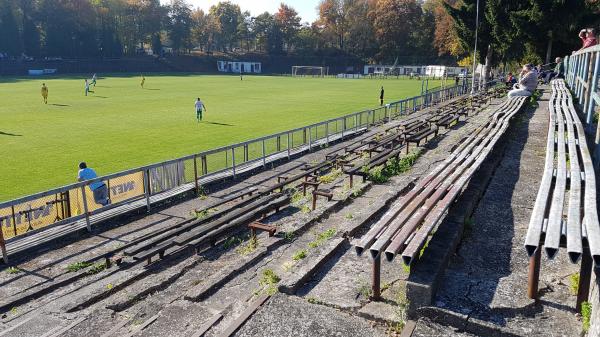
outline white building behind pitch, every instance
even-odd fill
[[[218,70],[219,72],[240,73],[240,72],[245,73],[262,73],[262,67],[260,62],[236,61],[217,61]]]

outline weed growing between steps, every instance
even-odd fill
[[[255,292],[256,295],[264,290],[267,295],[274,295],[277,291],[277,284],[281,279],[272,269],[266,269],[262,271],[262,276],[258,284],[263,288],[257,293]]]
[[[570,290],[573,295],[577,295],[578,293],[579,287],[580,275],[579,273],[575,273],[569,276],[570,282]]]
[[[336,229],[335,228],[331,228],[317,235],[317,238],[313,241],[308,244],[309,248],[315,248],[321,245],[326,241],[333,237],[336,233]]]
[[[13,274],[17,274],[21,273],[21,270],[17,267],[12,266],[6,269],[7,273],[13,275]]]
[[[591,303],[586,301],[582,303],[581,311],[582,319],[583,326],[582,327],[584,333],[587,333],[589,330],[591,322],[592,309],[592,305]]]
[[[236,251],[239,254],[243,256],[248,255],[255,251],[258,246],[258,241],[256,236],[251,236],[246,243],[237,248]]]
[[[370,169],[367,165],[362,168],[362,172],[368,173],[368,179],[374,183],[379,184],[385,183],[392,177],[408,171],[413,166],[416,161],[422,154],[422,150],[417,150],[401,158],[392,158],[387,161],[386,165],[377,167]]]
[[[78,262],[70,264],[66,267],[66,268],[68,272],[76,272],[82,269],[84,269],[92,265],[92,263],[90,262]]]
[[[332,183],[336,179],[342,175],[342,170],[338,168],[333,170],[327,174],[319,177],[319,182],[324,184],[328,184]]]

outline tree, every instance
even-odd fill
[[[191,10],[188,4],[183,0],[174,0],[171,5],[169,14],[171,22],[170,20],[168,33],[174,50],[179,51],[182,49],[187,49],[191,48],[191,29],[192,25]]]
[[[373,22],[369,15],[370,11],[374,9],[373,1],[363,0],[356,0],[349,2],[347,7],[346,22],[346,36],[344,44],[347,51],[360,57],[367,59],[372,57],[377,52],[379,47],[376,40]]]
[[[240,16],[237,32],[240,44],[240,48],[243,49],[243,44],[246,43],[246,51],[250,52],[250,41],[254,38],[254,33],[251,29],[252,23],[250,12],[244,11]]]
[[[269,43],[269,37],[271,36],[271,32],[274,28],[275,24],[275,19],[269,12],[265,12],[252,19],[252,27],[256,40],[257,49],[260,51],[267,50]]]
[[[21,55],[20,54],[22,50],[19,38],[19,33],[17,23],[15,16],[15,8],[11,5],[12,1],[0,0],[0,52],[5,52],[13,56]]]
[[[286,50],[289,51],[293,45],[298,31],[300,27],[300,22],[301,20],[296,10],[293,8],[283,3],[281,3],[277,13],[276,13],[274,17],[278,27],[276,27],[280,30],[282,39],[286,47]]]
[[[419,26],[421,11],[420,7],[415,0],[378,0],[370,15],[373,19],[373,23],[375,32],[375,36],[380,46],[380,50],[374,57],[379,61],[391,61],[400,56],[407,58],[412,55],[412,51],[411,44],[412,40],[411,33],[414,28]]]
[[[439,56],[445,55],[460,56],[466,52],[461,46],[454,25],[453,19],[444,8],[444,2],[456,9],[459,0],[429,0],[423,5],[424,10],[432,13],[434,17],[434,35],[433,44]]]
[[[348,0],[322,0],[318,6],[319,14],[318,22],[321,26],[324,34],[334,36],[336,46],[343,51],[345,46],[344,44],[348,27],[347,16],[347,8],[356,1]]]
[[[233,48],[234,43],[238,41],[238,27],[241,17],[241,11],[239,6],[235,5],[228,1],[224,2],[220,2],[216,5],[210,8],[210,15],[214,17],[219,26],[218,32],[216,35],[216,39],[217,45],[225,51]]]

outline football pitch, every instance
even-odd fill
[[[243,81],[237,76],[163,74],[146,76],[145,87],[141,88],[139,75],[100,75],[97,85],[88,96],[84,95],[84,76],[0,78],[0,147],[4,159],[0,169],[0,202],[75,182],[78,162],[84,161],[102,175],[170,159],[302,126],[377,106],[381,85],[385,88],[386,103],[421,94],[421,81],[405,79],[366,79],[302,78],[263,76],[244,76]],[[195,120],[194,101],[199,96],[207,107],[202,123]],[[43,104],[40,88],[44,81],[49,89],[48,105]],[[439,86],[439,82],[429,81],[429,88]]]

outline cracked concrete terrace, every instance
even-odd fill
[[[323,160],[326,154],[344,147],[350,140],[330,146],[232,182],[228,181],[210,186],[207,197],[191,199],[168,205],[150,214],[120,223],[108,224],[106,230],[46,247],[40,253],[22,258],[17,266],[23,271],[18,274],[0,273],[2,303],[9,303],[21,297],[39,294],[5,311],[0,328],[0,336],[159,336],[196,336],[202,330],[205,336],[218,336],[250,308],[264,294],[275,293],[251,315],[234,335],[241,336],[374,336],[396,335],[401,331],[396,322],[405,319],[402,308],[405,282],[410,272],[397,262],[382,264],[383,302],[373,302],[369,299],[371,262],[366,256],[357,257],[349,242],[354,237],[360,237],[399,196],[446,157],[455,146],[487,119],[500,100],[495,100],[489,108],[446,130],[423,147],[423,154],[409,171],[394,177],[384,184],[361,183],[355,180],[355,189],[348,188],[348,177],[342,174],[323,186],[335,190],[333,201],[319,199],[316,211],[310,211],[310,198],[298,198],[293,204],[262,221],[276,226],[280,234],[270,238],[264,233],[259,234],[256,246],[252,246],[245,230],[233,234],[236,239],[218,241],[216,245],[199,253],[168,251],[165,259],[146,266],[140,264],[125,268],[112,267],[92,275],[65,272],[66,267],[127,243],[160,228],[166,228],[192,215],[192,210],[205,208],[219,198],[253,185],[270,186],[277,182],[277,176],[298,173],[304,165]],[[527,205],[532,203],[525,184],[535,184],[534,169],[524,168],[521,161],[503,161],[489,188],[496,199],[483,199],[474,216],[476,224],[453,261],[444,281],[448,289],[441,292],[436,300],[441,310],[454,311],[473,320],[485,320],[489,313],[484,307],[502,297],[488,292],[485,298],[473,297],[488,285],[485,279],[475,280],[470,272],[483,269],[488,261],[483,256],[476,266],[465,267],[459,257],[477,253],[477,236],[508,235],[500,228],[493,229],[477,227],[485,216],[502,217],[501,209],[494,213],[492,204],[506,198],[514,201],[513,216],[521,231],[526,229]],[[514,158],[526,152],[543,132],[533,135],[533,121],[542,122],[538,114],[531,114],[511,128],[516,135],[510,142],[507,151],[517,151]],[[474,335],[427,317],[419,320],[413,336],[467,336]],[[504,254],[502,247],[522,244],[509,237],[498,240],[498,254]],[[514,197],[497,174],[506,170],[504,182],[513,182]],[[488,278],[510,278],[504,268]],[[461,312],[463,306],[480,303],[468,313]],[[563,290],[558,282],[548,279],[547,285]],[[522,322],[529,324],[544,318],[539,315]],[[523,281],[518,273],[507,285]],[[495,306],[507,312],[512,303]],[[533,156],[527,164],[534,168],[538,160]],[[511,170],[526,171],[510,178]],[[453,295],[470,299],[466,305]],[[374,135],[381,127],[361,136]],[[269,279],[266,275],[276,275],[278,282]],[[515,319],[504,319],[509,327]],[[460,284],[466,282],[471,286],[462,289]]]

